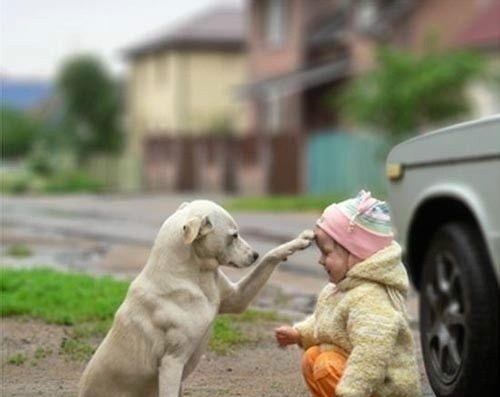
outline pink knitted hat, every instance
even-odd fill
[[[371,193],[361,190],[355,198],[346,200],[337,204],[332,204],[326,208],[316,224],[337,242],[353,254],[361,259],[365,259],[392,243],[394,236],[392,230],[391,221],[388,207],[386,203],[371,197]]]

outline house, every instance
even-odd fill
[[[335,98],[348,81],[374,67],[376,49],[381,42],[403,47],[415,52],[422,51],[430,35],[436,35],[442,48],[467,47],[457,39],[461,32],[478,17],[489,14],[490,31],[500,26],[498,17],[493,17],[492,10],[498,6],[498,0],[315,0],[248,0],[249,18],[248,58],[249,64],[249,84],[239,90],[240,97],[250,103],[250,130],[279,139],[284,143],[289,142],[289,149],[275,163],[285,164],[287,183],[279,189],[285,192],[310,191],[308,181],[311,177],[311,156],[306,157],[314,133],[342,126],[343,122],[335,106]],[[488,48],[499,45],[498,36],[490,32]],[[278,183],[283,179],[279,176],[273,180]]]
[[[349,81],[373,68],[377,46],[383,42],[420,52],[431,34],[438,36],[442,47],[481,47],[482,52],[495,53],[498,37],[490,34],[488,41],[465,43],[461,38],[466,30],[484,30],[486,16],[495,32],[495,19],[491,17],[497,0],[247,0],[245,11],[228,12],[225,8],[212,9],[147,42],[133,48],[128,53],[132,68],[129,99],[130,151],[143,161],[140,169],[146,187],[174,190],[227,190],[243,194],[266,194],[329,193],[334,189],[353,190],[355,185],[374,184],[381,188],[385,180],[377,142],[349,134],[322,138],[320,133],[346,129],[335,104],[335,98]],[[231,133],[231,138],[208,134],[215,129]],[[332,167],[339,175],[331,176]]]
[[[227,129],[239,134],[246,129],[244,104],[234,100],[233,88],[246,82],[245,39],[246,41],[244,14],[241,9],[228,6],[217,6],[205,10],[135,46],[129,48],[124,52],[131,68],[127,83],[127,112],[126,121],[128,134],[127,157],[134,160],[129,171],[133,176],[129,182],[130,187],[146,184],[150,187],[174,187],[190,176],[171,175],[175,170],[164,164],[144,164],[145,159],[155,158],[155,154],[146,151],[158,152],[158,142],[188,136],[200,136]],[[152,175],[157,181],[147,180]],[[166,145],[172,150],[173,144]],[[187,181],[188,187],[194,182]],[[157,170],[148,170],[148,166]],[[181,149],[173,151],[178,154]]]
[[[306,133],[337,124],[339,120],[334,108],[326,98],[340,89],[347,80],[371,68],[373,64],[376,46],[381,43],[389,43],[418,52],[424,48],[429,35],[436,35],[442,47],[487,47],[489,51],[500,46],[500,39],[496,35],[500,25],[496,9],[500,6],[498,0],[355,0],[351,1],[333,0],[249,0],[249,54],[250,84],[241,91],[241,96],[251,102],[252,114],[251,127],[256,130],[281,131]],[[474,37],[471,43],[467,43],[467,28]],[[478,27],[482,31],[489,29],[483,36],[478,31]],[[476,28],[467,26],[475,23]],[[461,33],[463,39],[457,39]]]

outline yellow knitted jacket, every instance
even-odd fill
[[[374,394],[378,397],[408,397],[421,396],[419,376],[412,335],[409,327],[404,300],[409,285],[407,273],[401,261],[401,247],[395,242],[365,260],[357,264],[347,272],[346,278],[336,285],[328,284],[319,295],[314,313],[303,321],[293,326],[300,333],[301,345],[305,350],[314,345],[319,345],[326,350],[333,345],[341,348],[349,354],[345,371],[336,389],[337,397],[367,397]]]

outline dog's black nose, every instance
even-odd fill
[[[258,253],[254,251],[253,256],[254,261],[258,259],[259,255]]]

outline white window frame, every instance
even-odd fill
[[[355,27],[361,31],[366,31],[372,28],[378,17],[378,8],[376,2],[373,0],[363,0],[358,7],[355,17]]]
[[[264,10],[264,24],[265,40],[268,46],[275,48],[280,48],[284,45],[286,36],[286,8],[287,0],[266,0]]]
[[[279,133],[282,127],[283,109],[283,98],[280,87],[275,85],[271,85],[273,86],[268,87],[265,102],[265,125],[266,129],[272,133]]]

